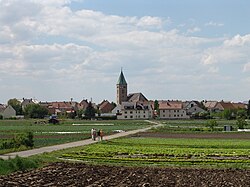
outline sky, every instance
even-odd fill
[[[12,98],[32,98],[41,101],[68,101],[72,98],[79,103],[83,98],[98,103],[104,99],[116,102],[116,84],[122,67],[128,86],[128,93],[142,92],[149,99],[207,100],[246,101],[250,100],[250,10],[250,1],[242,0],[221,0],[217,1],[201,0],[89,0],[0,0],[0,103],[5,103]]]

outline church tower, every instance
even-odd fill
[[[118,80],[118,81],[116,85],[117,93],[117,104],[121,104],[122,102],[127,101],[127,83],[123,74],[123,73],[122,69]]]

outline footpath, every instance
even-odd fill
[[[16,156],[23,157],[28,157],[34,155],[45,153],[47,153],[59,150],[75,147],[87,145],[96,143],[99,141],[94,141],[91,139],[86,139],[88,140],[83,140],[74,142],[57,145],[49,146],[45,147],[37,148],[30,150],[22,151],[18,152],[14,152],[2,155],[0,155],[0,158],[4,159],[15,158]],[[157,127],[162,126],[162,124],[155,122],[147,120],[146,121],[148,122],[155,125],[146,128],[140,129],[124,132],[122,132],[107,136],[104,136],[104,140],[108,140],[112,139],[126,136],[134,134],[141,132],[144,132],[152,128],[156,128]]]

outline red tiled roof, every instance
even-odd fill
[[[161,110],[172,109],[182,109],[183,107],[183,105],[181,101],[158,101],[159,105],[159,109]]]

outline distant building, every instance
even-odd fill
[[[117,114],[117,119],[148,119],[153,117],[153,109],[151,104],[145,96],[141,93],[132,93],[128,95],[127,92],[127,83],[124,76],[123,71],[121,71],[116,85],[117,97],[117,106],[111,112]]]
[[[189,117],[186,112],[186,111],[183,107],[183,103],[180,101],[171,101],[161,100],[163,101],[158,101],[159,105],[159,118],[162,119],[188,119]]]
[[[36,100],[31,98],[31,99],[22,98],[24,99],[20,100],[22,108],[23,110],[27,105],[32,104],[36,104],[40,103]]]
[[[196,115],[197,114],[206,112],[206,110],[202,109],[205,107],[201,105],[203,104],[202,103],[192,100],[194,101],[187,101],[183,103],[183,106],[186,111],[187,115],[192,116]]]
[[[152,105],[147,102],[145,103],[135,102],[122,102],[122,104],[114,108],[113,113],[116,113],[117,115],[117,119],[149,119],[153,117],[153,110],[151,106]]]
[[[127,83],[123,74],[123,73],[122,69],[116,85],[117,95],[117,104],[121,104],[123,102],[127,101]]]
[[[0,109],[0,115],[4,116],[3,117],[3,119],[7,119],[12,117],[16,117],[16,112],[14,108],[10,105],[8,105],[8,106],[4,108],[1,106]]]
[[[107,100],[103,100],[98,106],[100,113],[103,113],[101,114],[106,113],[111,113],[112,111],[112,110],[116,107]]]

